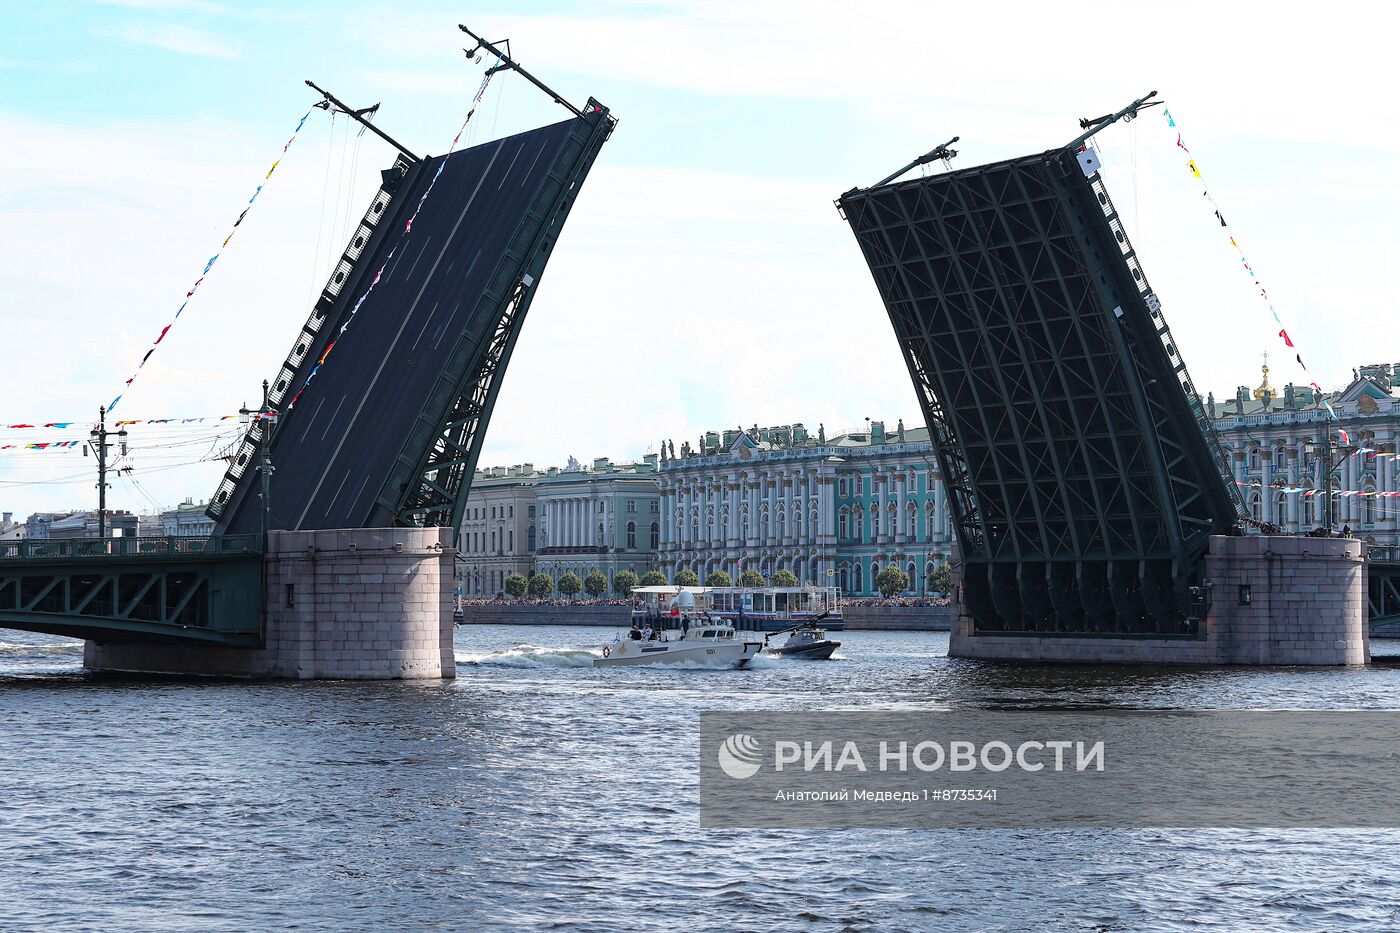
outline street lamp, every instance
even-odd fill
[[[277,423],[278,413],[269,403],[269,383],[265,379],[262,384],[263,396],[261,406],[257,411],[251,410],[245,405],[239,411],[241,423],[251,427],[257,422],[262,422],[258,434],[259,456],[257,470],[260,474],[262,503],[262,538],[264,553],[267,549],[270,519],[270,483],[274,468],[271,461],[270,450],[271,434]]]
[[[109,485],[106,481],[107,465],[108,436],[119,437],[122,457],[126,455],[126,438],[128,433],[123,426],[118,432],[109,432],[105,426],[106,406],[99,408],[99,426],[90,432],[90,442],[88,446],[94,450],[97,461],[99,477],[98,487],[99,495],[98,526],[98,541],[106,537],[106,490]]]

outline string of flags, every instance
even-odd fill
[[[79,440],[70,440],[68,441],[46,442],[19,444],[12,444],[0,445],[0,450],[18,449],[35,450],[68,448],[75,447],[83,442]]]
[[[1216,219],[1225,232],[1231,245],[1238,253],[1243,270],[1249,275],[1275,322],[1280,325],[1278,336],[1288,348],[1295,350],[1295,360],[1307,375],[1311,386],[1333,419],[1338,420],[1337,414],[1323,394],[1323,390],[1307,366],[1286,328],[1258,274],[1248,260],[1238,239],[1226,220],[1219,206],[1205,182],[1199,166],[1191,151],[1185,142],[1170,109],[1163,107],[1163,114],[1169,128],[1177,129],[1176,144],[1187,156],[1186,166],[1194,178],[1201,182],[1203,197],[1208,201]]]
[[[227,421],[241,418],[241,414],[230,414],[232,415],[179,418],[135,419],[121,420],[114,422],[114,426],[119,427],[135,425],[166,424],[184,424]],[[80,429],[97,427],[98,423],[94,421],[66,421],[66,422],[30,423],[0,424],[0,429],[66,429],[76,427]],[[269,417],[272,415],[254,411],[253,417]]]
[[[182,425],[206,423],[220,423],[242,418],[241,414],[209,416],[184,418],[128,419],[114,422],[113,427],[120,428],[138,425]],[[66,440],[50,440],[8,444],[0,444],[0,451],[17,450],[56,450],[76,448],[85,442],[80,439]],[[97,422],[63,422],[2,424],[0,429],[24,430],[33,429],[97,429]],[[250,418],[259,419],[275,417],[273,412],[252,412]]]
[[[309,117],[313,107],[303,114],[281,152],[266,173],[261,183],[257,185],[251,197],[238,216],[217,252],[208,259],[199,276],[187,292],[182,303],[169,323],[164,326],[151,346],[146,352],[131,377],[126,380],[122,389],[106,408],[110,412],[116,409],[125,392],[133,383],[145,365],[187,306],[235,234],[236,230],[243,222]]]
[[[420,198],[412,214],[408,219],[398,240],[383,261],[366,289],[355,302],[346,320],[333,338],[327,345],[302,384],[284,408],[289,411],[295,405],[330,356],[336,344],[348,328],[361,306],[377,286],[385,270],[404,241],[411,234],[413,225],[433,188],[455,151],[462,136],[484,97],[495,69],[488,69],[485,74],[468,112],[451,144],[447,153],[439,163],[435,173]]]
[[[1236,481],[1236,485],[1246,488],[1257,489],[1267,488],[1278,490],[1290,495],[1301,493],[1307,499],[1323,493],[1323,489],[1276,483],[1264,484],[1257,481]],[[1334,490],[1332,494],[1338,497],[1400,497],[1400,491],[1354,490]]]

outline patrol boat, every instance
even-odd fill
[[[828,639],[826,631],[813,624],[805,624],[789,630],[788,639],[780,646],[768,648],[769,653],[784,657],[820,660],[829,659],[841,642]],[[765,647],[767,642],[774,635],[765,636]]]
[[[619,636],[602,647],[602,656],[593,660],[594,667],[652,665],[688,663],[708,667],[743,667],[763,649],[765,643],[755,638],[744,637],[727,621],[696,612],[694,596],[683,589],[671,601],[671,614],[654,618],[655,624],[647,624],[645,628],[635,625],[626,636]]]

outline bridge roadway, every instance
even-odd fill
[[[0,627],[108,642],[189,642],[240,647],[258,647],[263,641],[263,555],[256,536],[217,536],[210,538],[172,537],[30,540],[0,542]]]

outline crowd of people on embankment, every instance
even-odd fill
[[[604,597],[596,598],[584,596],[572,597],[538,597],[524,596],[517,598],[502,593],[495,596],[477,596],[463,597],[461,601],[463,606],[529,605],[540,606],[639,606],[641,601],[633,598],[615,597]]]
[[[842,602],[842,607],[930,607],[945,606],[950,604],[950,598],[942,595],[931,595],[927,596],[861,597],[843,597]]]
[[[463,597],[460,603],[464,606],[529,605],[536,606],[626,606],[641,607],[642,601],[636,598],[615,597],[538,597],[524,596],[518,598],[503,594],[492,596],[477,596]],[[842,606],[873,607],[931,607],[944,606],[950,603],[949,597],[940,595],[923,596],[865,597],[843,597]]]

